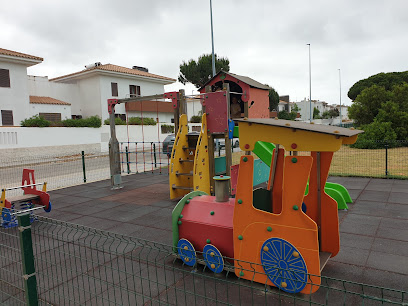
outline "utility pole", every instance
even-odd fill
[[[339,97],[340,103],[340,109],[339,113],[340,117],[340,126],[342,126],[342,111],[341,96],[341,71],[342,70],[338,69],[339,73],[339,81],[340,95],[340,99]]]
[[[213,25],[212,8],[212,0],[210,0],[210,7],[211,25],[211,30],[212,48],[212,68],[213,78],[216,75],[215,64],[214,44],[213,31]]]
[[[310,107],[310,123],[312,122],[313,116],[312,107],[311,90],[311,54],[310,43],[306,45],[310,46],[309,47],[309,87],[310,93],[309,97]]]

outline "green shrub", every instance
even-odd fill
[[[102,121],[100,117],[98,116],[91,116],[91,117],[84,119],[78,119],[81,120],[85,120],[87,128],[88,127],[98,128],[101,127],[102,123]]]
[[[83,119],[67,119],[62,121],[63,126],[66,127],[90,127],[97,128],[101,127],[102,121],[101,123],[101,118],[97,116],[91,116],[91,117]]]
[[[38,115],[35,115],[31,117],[23,120],[21,122],[21,126],[24,127],[49,127],[51,124],[51,122]]]
[[[201,123],[202,119],[202,116],[195,115],[191,117],[190,122],[193,123]]]
[[[172,125],[162,124],[161,127],[161,133],[163,134],[174,133],[174,125]]]
[[[361,149],[380,149],[385,148],[386,143],[389,148],[399,146],[398,142],[396,141],[397,137],[396,133],[391,127],[391,122],[381,122],[375,121],[367,125],[361,127],[365,132],[359,135],[357,141],[350,147]]]
[[[128,119],[128,121],[129,125],[141,125],[142,123],[142,119],[139,117],[132,117]]]
[[[291,120],[295,120],[297,116],[297,112],[292,112],[294,111],[290,112],[290,113],[285,110],[283,110],[278,113],[278,118],[280,119]]]
[[[129,125],[156,125],[157,123],[155,119],[151,118],[132,117],[131,117],[128,120]]]
[[[126,121],[122,120],[122,119],[118,117],[116,118],[115,119],[115,125],[126,125]],[[110,125],[110,120],[109,118],[105,120],[104,123],[106,125]]]
[[[151,118],[143,118],[143,121],[141,117],[131,117],[129,118],[128,119],[128,124],[131,125],[156,125],[157,123],[155,119]],[[117,117],[116,119],[115,117],[115,125],[126,125],[127,123],[126,121],[121,119],[122,118]],[[109,125],[110,124],[109,119],[106,119],[104,122],[105,125]]]

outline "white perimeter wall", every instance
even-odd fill
[[[22,148],[37,147],[56,146],[75,145],[97,143],[101,143],[101,132],[99,128],[73,128],[59,127],[37,128],[13,127],[7,128],[5,127],[0,129],[0,149]]]
[[[0,110],[13,110],[13,122],[15,126],[18,126],[22,120],[28,117],[29,111],[29,96],[27,86],[27,69],[25,65],[14,63],[4,62],[0,61],[0,69],[9,69],[10,81],[10,88],[6,88],[0,87]],[[1,116],[0,117],[0,125],[2,125]]]
[[[70,128],[60,127],[38,128],[10,127],[4,127],[0,128],[0,154],[2,149],[12,149],[42,147],[73,146],[95,144],[100,144],[101,149],[104,153],[108,151],[108,145],[110,137],[110,126],[105,125],[100,128]],[[161,142],[170,134],[162,134],[159,125],[155,126],[121,126],[116,126],[116,134],[119,142],[127,142],[129,137],[129,142]],[[192,123],[189,124],[191,132],[193,126],[200,126],[202,124]]]

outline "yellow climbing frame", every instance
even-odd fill
[[[193,181],[192,177],[193,163],[193,157],[190,153],[188,149],[188,124],[187,115],[184,114],[180,116],[179,123],[179,128],[174,143],[171,155],[169,176],[170,198],[173,199],[183,196],[188,193],[193,189]]]
[[[194,162],[193,182],[194,190],[199,190],[210,194],[210,175],[209,166],[208,145],[207,122],[206,118],[206,114],[203,114],[202,119],[202,124],[199,138],[197,144]]]

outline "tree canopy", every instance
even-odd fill
[[[405,82],[408,82],[408,70],[403,72],[379,73],[368,78],[361,80],[357,82],[349,89],[348,94],[349,98],[354,101],[359,94],[365,89],[370,87],[376,85],[384,87],[387,91],[392,89],[394,85],[399,85]]]
[[[191,59],[187,62],[183,62],[180,66],[180,73],[178,77],[178,81],[185,85],[188,82],[192,83],[198,88],[202,87],[212,76],[212,54],[204,54],[199,56],[198,60]],[[228,58],[224,57],[218,57],[215,53],[215,63],[216,73],[222,70],[228,72],[230,68]]]
[[[356,124],[362,128],[366,133],[362,135],[358,138],[358,142],[355,147],[361,146],[362,143],[374,140],[380,140],[388,142],[392,140],[408,140],[408,82],[403,84],[394,86],[391,90],[386,90],[384,86],[374,85],[365,89],[358,95],[349,110],[349,114],[350,118],[355,119]],[[374,144],[366,147],[374,148]],[[397,142],[395,146],[399,144]]]
[[[269,111],[278,110],[279,100],[279,95],[276,90],[272,87],[268,85],[266,85],[270,87],[269,92]]]

